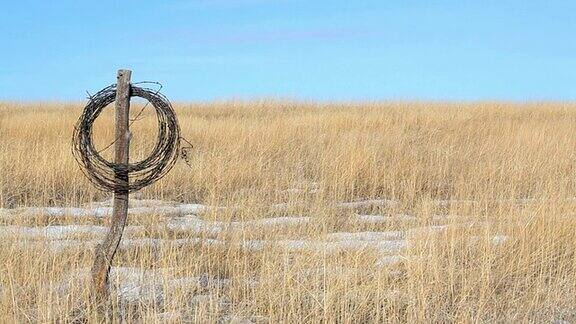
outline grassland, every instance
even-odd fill
[[[325,104],[266,101],[175,104],[184,137],[194,144],[188,165],[181,161],[164,179],[134,195],[135,200],[158,199],[171,206],[193,202],[204,206],[194,217],[202,226],[178,228],[169,224],[187,224],[186,214],[171,217],[155,212],[131,216],[129,222],[136,230],[128,236],[133,239],[157,239],[156,243],[125,246],[115,260],[115,298],[116,320],[162,322],[220,322],[248,320],[255,322],[493,322],[576,320],[576,176],[576,105],[567,103],[401,103]],[[96,317],[82,269],[91,266],[93,245],[74,244],[54,249],[54,240],[46,235],[23,235],[24,229],[71,225],[106,226],[107,218],[52,215],[26,208],[33,206],[85,206],[111,198],[109,194],[94,189],[81,173],[69,150],[73,127],[83,105],[74,103],[0,103],[0,208],[0,230],[0,250],[0,322],[49,322],[94,321]],[[156,123],[151,110],[133,126],[132,159],[141,159],[153,144]],[[100,118],[94,137],[101,148],[113,139],[112,115],[110,110]],[[387,254],[373,237],[380,235],[397,235],[403,247]],[[91,233],[70,233],[56,240],[89,241]],[[267,223],[258,220],[304,217],[307,221]],[[128,297],[119,282],[128,282],[138,273]],[[337,236],[341,238],[336,249],[331,247]],[[370,242],[357,248],[360,240]]]

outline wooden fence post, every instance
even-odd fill
[[[127,219],[129,192],[126,188],[128,184],[128,169],[121,169],[116,171],[115,176],[116,183],[120,186],[114,190],[113,206],[113,210],[110,229],[102,244],[98,245],[92,270],[92,280],[96,297],[102,302],[108,299],[108,281],[111,264],[120,242]],[[129,145],[131,136],[129,128],[130,88],[131,70],[118,70],[117,77],[117,83],[115,103],[115,163],[127,167],[129,160]]]

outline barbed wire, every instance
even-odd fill
[[[146,81],[131,84],[130,91],[130,97],[138,97],[148,100],[134,118],[130,119],[129,125],[140,119],[141,115],[149,103],[155,108],[156,112],[158,128],[156,143],[149,156],[139,162],[123,165],[108,161],[99,154],[116,143],[116,139],[103,149],[97,150],[93,142],[93,124],[104,108],[115,101],[116,94],[116,84],[112,84],[93,95],[89,95],[89,101],[75,126],[72,143],[72,152],[86,177],[99,189],[110,191],[118,190],[132,192],[151,184],[164,176],[174,165],[179,157],[183,158],[190,168],[189,151],[192,147],[191,143],[180,136],[180,128],[174,111],[168,99],[159,92],[162,87],[161,83]],[[128,174],[129,180],[128,184],[120,184],[116,179],[116,175]],[[144,83],[153,83],[161,86],[156,90],[135,86]],[[181,140],[186,141],[186,146],[181,146]]]

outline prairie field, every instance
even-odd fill
[[[111,275],[112,314],[114,322],[287,323],[460,322],[576,322],[576,104],[559,102],[525,103],[481,102],[468,103],[406,102],[325,103],[255,100],[174,104],[183,136],[193,144],[187,161],[181,160],[162,180],[132,195],[128,223]],[[0,322],[97,322],[99,318],[91,297],[89,274],[95,248],[108,230],[111,194],[97,190],[83,175],[71,152],[71,136],[84,103],[37,103],[2,102],[0,110]],[[148,108],[132,125],[131,160],[143,159],[153,146],[157,127],[153,109]],[[93,139],[102,149],[114,139],[112,106],[98,120]],[[131,110],[135,117],[143,103],[133,101]],[[111,159],[113,150],[102,153]]]

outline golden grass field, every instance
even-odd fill
[[[142,206],[192,204],[205,205],[195,216],[161,214],[157,212],[130,215],[129,224],[134,229],[124,237],[134,240],[117,254],[111,283],[115,321],[137,322],[332,323],[411,322],[545,322],[576,321],[576,103],[401,103],[325,104],[269,101],[175,104],[183,135],[194,144],[189,167],[181,160],[164,179],[132,196]],[[109,199],[111,194],[95,190],[74,161],[70,146],[73,127],[83,107],[82,103],[4,103],[0,103],[0,286],[0,322],[93,322],[98,319],[90,298],[90,286],[81,269],[92,266],[93,243],[102,237],[90,231],[67,232],[55,239],[42,230],[80,224],[90,229],[106,226],[108,218],[47,214],[45,209],[32,210],[27,207],[73,206],[82,207]],[[152,110],[147,110],[144,119],[133,124],[132,159],[142,159],[153,143],[156,125]],[[100,118],[94,139],[104,147],[113,137],[111,110]],[[201,222],[199,227],[173,226]],[[289,217],[303,221],[284,221]]]

